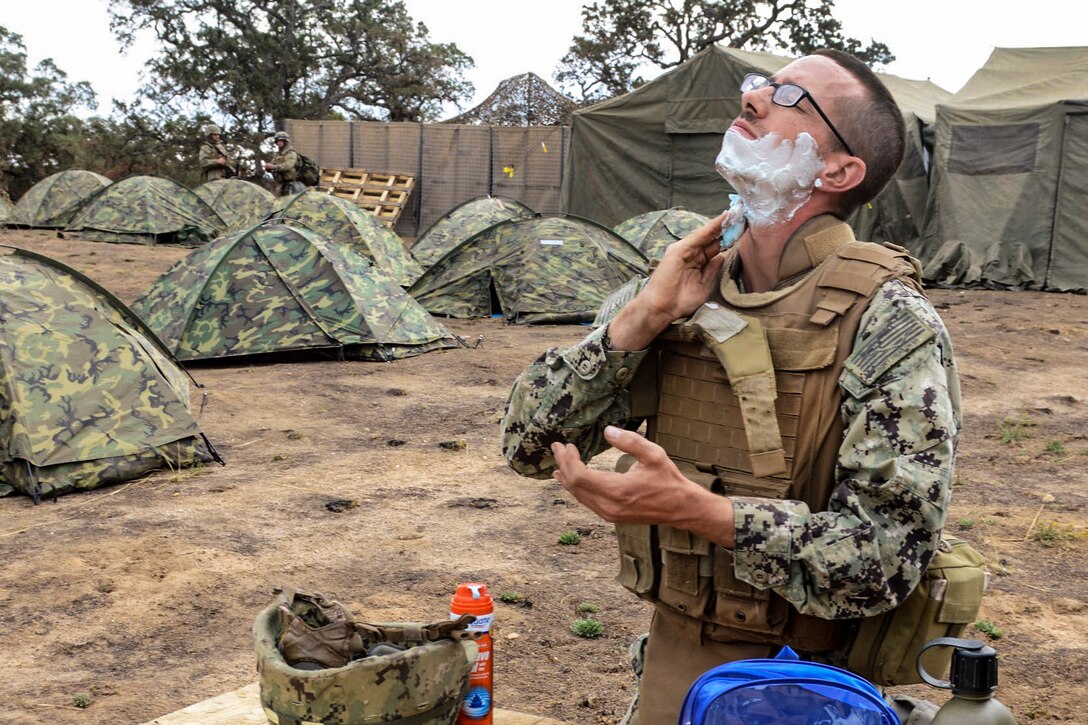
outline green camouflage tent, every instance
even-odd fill
[[[568,171],[563,178],[562,209],[612,225],[638,214],[678,206],[713,217],[729,206],[728,194],[732,191],[714,168],[725,131],[741,111],[739,85],[748,71],[772,75],[793,59],[767,53],[711,45],[685,62],[633,91],[580,110],[573,114]],[[919,120],[934,119],[934,105],[950,95],[929,81],[912,81],[885,74],[877,74],[892,93],[908,121],[908,151],[919,163],[904,166],[905,177],[891,185],[864,216],[850,220],[859,238],[900,243],[919,237],[919,219],[925,205],[926,187]]]
[[[467,201],[453,208],[437,220],[416,240],[411,249],[411,253],[424,269],[428,268],[456,246],[489,226],[505,220],[532,215],[534,210],[516,200],[499,196],[482,196]]]
[[[86,200],[111,184],[111,180],[103,175],[84,170],[73,169],[52,174],[33,185],[18,201],[7,224],[37,228],[64,228]]]
[[[5,191],[0,190],[0,226],[7,224],[14,207]]]
[[[404,287],[408,287],[419,277],[423,270],[409,252],[400,237],[371,213],[360,208],[350,201],[315,189],[311,189],[298,194],[276,198],[269,219],[297,220],[326,239],[345,244],[374,263],[380,270]]]
[[[649,259],[660,259],[668,245],[682,238],[710,221],[709,217],[677,207],[654,211],[635,216],[615,226],[614,231],[636,246]]]
[[[254,225],[266,218],[272,209],[275,195],[261,186],[246,180],[237,178],[207,181],[194,190],[223,220],[228,231],[245,229]]]
[[[1056,47],[1048,48],[995,48],[987,61],[950,100],[938,106],[932,180],[922,243],[914,253],[925,263],[924,278],[951,284],[979,282],[987,285],[1065,291],[1088,289],[1088,217],[1084,212],[1084,200],[1088,194],[1088,47]]]
[[[646,257],[631,244],[611,230],[591,221],[570,215],[538,215],[503,221],[484,229],[449,252],[439,260],[408,290],[431,313],[461,318],[488,316],[500,312],[513,322],[538,323],[591,322],[597,309],[611,291],[637,275],[646,273]]]
[[[0,496],[19,491],[35,497],[63,494],[127,480],[159,468],[188,466],[210,461],[216,455],[189,412],[189,379],[145,325],[111,294],[81,274],[49,258],[29,251],[14,250],[0,259]]]
[[[388,360],[455,346],[458,339],[368,260],[296,223],[270,220],[252,228],[217,239],[172,265],[132,307],[181,360],[188,361],[286,353],[305,350],[322,350],[357,359]]]
[[[192,190],[173,180],[161,177],[144,175],[125,178],[101,190],[85,202],[66,227],[70,231],[78,231],[82,240],[151,244],[164,243],[199,244],[225,232],[225,224],[216,212]]]

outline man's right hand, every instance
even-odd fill
[[[664,255],[643,289],[609,324],[608,333],[613,350],[643,350],[673,322],[691,314],[707,299],[717,283],[725,259],[720,250],[721,226],[725,214],[723,213],[682,239],[668,246]]]

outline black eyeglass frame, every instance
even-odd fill
[[[771,100],[777,105],[788,108],[795,107],[806,98],[850,156],[857,156],[852,150],[850,146],[818,104],[812,94],[802,87],[791,83],[779,83],[762,74],[756,73],[747,73],[739,86],[742,92],[754,91],[769,87],[775,89]],[[788,102],[780,98],[784,91],[800,92],[792,101]]]

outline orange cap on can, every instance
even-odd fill
[[[486,584],[473,582],[460,584],[451,602],[451,611],[460,614],[468,614],[481,615],[490,614],[493,610],[493,601],[488,592]]]

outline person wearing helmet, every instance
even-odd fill
[[[205,129],[205,138],[199,149],[199,160],[203,182],[225,178],[229,178],[236,175],[236,167],[227,148],[221,139],[222,129],[216,125],[208,125]]]
[[[284,131],[278,131],[273,137],[278,153],[268,162],[264,163],[264,169],[272,173],[273,177],[278,185],[278,192],[280,196],[298,193],[305,190],[305,186],[298,178],[297,166],[299,159],[297,152],[291,147],[289,134]]]

